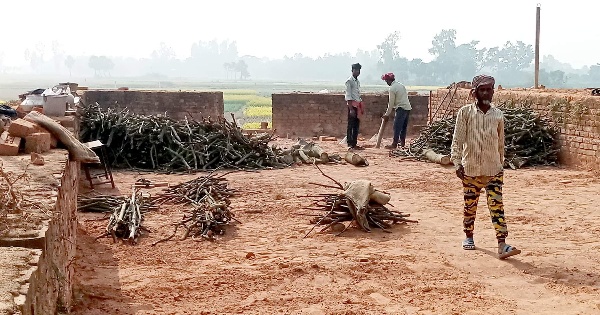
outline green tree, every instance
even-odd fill
[[[544,69],[540,69],[540,83],[548,87],[557,88],[561,88],[565,86],[567,79],[564,71],[560,70],[551,71],[547,71]]]
[[[234,67],[236,71],[240,73],[240,80],[246,80],[250,77],[250,73],[248,71],[248,66],[244,60],[239,60],[235,65]]]
[[[532,45],[528,45],[521,41],[514,43],[507,41],[503,47],[503,48],[498,51],[498,71],[500,72],[515,73],[521,71],[530,66],[534,58],[534,50]]]
[[[387,36],[385,40],[381,44],[377,45],[377,48],[380,56],[379,61],[379,67],[382,72],[389,71],[393,67],[394,61],[398,58],[399,54],[397,50],[398,48],[397,43],[400,38],[400,34],[397,30]]]
[[[590,66],[589,72],[589,76],[592,82],[599,83],[600,83],[600,63],[595,64],[597,65]]]
[[[88,63],[88,66],[94,70],[95,74],[96,77],[101,76],[110,76],[110,72],[114,67],[115,66],[112,60],[105,56],[91,56]]]

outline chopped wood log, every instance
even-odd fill
[[[370,200],[377,203],[381,205],[385,205],[388,204],[391,199],[391,197],[390,195],[377,190],[375,190],[370,196]]]
[[[369,164],[367,160],[358,154],[353,152],[347,152],[345,156],[345,160],[349,163],[356,166],[368,166]]]
[[[316,164],[339,163],[342,159],[337,155],[330,155],[322,148],[317,144],[313,142],[308,142],[303,139],[299,139],[299,141],[288,149],[281,151],[279,160],[284,164],[288,165],[295,164]]]
[[[310,157],[318,158],[319,159],[324,162],[327,161],[328,163],[329,159],[329,155],[318,145],[314,143],[311,143],[303,148],[304,152]]]
[[[431,149],[427,149],[423,151],[423,154],[429,161],[443,165],[450,165],[451,163],[450,157],[447,155],[439,154],[435,152]]]

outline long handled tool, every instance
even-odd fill
[[[371,141],[377,141],[375,146],[376,148],[380,148],[381,143],[384,131],[386,126],[389,119],[388,117],[382,117],[382,120],[378,133],[374,135],[373,136],[370,140]]]

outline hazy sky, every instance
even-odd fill
[[[24,64],[24,50],[39,41],[44,42],[49,49],[53,40],[60,40],[62,49],[68,54],[121,55],[146,58],[163,41],[173,48],[179,57],[189,57],[191,44],[199,40],[236,40],[241,55],[277,58],[296,53],[312,56],[349,51],[354,53],[357,49],[372,50],[390,33],[397,30],[401,32],[400,49],[402,55],[411,58],[432,59],[428,52],[433,36],[443,28],[457,30],[457,42],[461,43],[475,39],[487,47],[503,45],[507,41],[521,40],[530,44],[535,44],[535,7],[538,2],[541,6],[541,55],[553,54],[558,60],[580,67],[600,62],[600,31],[599,20],[600,2],[576,0],[565,1],[553,0],[540,1],[520,0],[490,1],[361,1],[313,0],[291,1],[232,0],[210,1],[142,1],[124,0],[80,1],[64,0],[57,2],[35,0],[2,1],[2,31],[0,35],[0,55],[4,54],[4,65]]]

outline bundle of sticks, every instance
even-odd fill
[[[280,149],[268,144],[274,139],[274,135],[265,133],[250,137],[244,134],[235,121],[230,122],[221,117],[215,119],[205,118],[201,121],[187,119],[180,121],[172,119],[165,115],[137,115],[125,110],[109,108],[105,110],[100,109],[98,103],[82,106],[80,138],[82,142],[100,140],[108,147],[109,163],[114,167],[123,167],[171,171],[193,171],[212,170],[222,167],[240,169],[284,168],[290,164],[282,163]]]
[[[306,237],[318,226],[324,225],[320,232],[324,232],[329,229],[339,232],[337,235],[341,234],[349,228],[353,222],[364,231],[371,232],[370,226],[381,228],[384,232],[391,232],[388,230],[393,224],[400,223],[406,223],[410,222],[417,223],[417,221],[406,219],[411,215],[397,211],[391,210],[385,205],[389,205],[390,195],[384,192],[374,189],[368,181],[360,180],[343,185],[334,179],[324,173],[315,165],[324,176],[335,182],[336,186],[325,185],[316,183],[310,183],[315,185],[342,190],[344,192],[336,193],[328,193],[305,196],[303,197],[315,198],[312,204],[304,209],[315,211],[319,211],[310,222],[314,225],[311,229],[305,236]],[[347,226],[342,222],[350,222]]]
[[[321,234],[329,229],[339,232],[339,235],[348,229],[351,224],[345,225],[342,222],[351,222],[356,220],[356,216],[348,205],[349,199],[343,194],[319,194],[321,195],[309,196],[317,198],[311,206],[305,209],[326,212],[313,216],[315,217],[309,221],[316,226],[325,226],[320,230]],[[398,211],[390,210],[384,205],[371,201],[365,214],[366,219],[369,225],[381,228],[385,232],[391,232],[388,230],[393,224],[410,222],[415,223],[418,221],[406,219],[411,215]],[[313,231],[311,230],[305,237]]]
[[[547,165],[557,165],[559,148],[558,139],[559,129],[548,119],[538,114],[533,110],[525,106],[515,107],[514,102],[508,102],[498,105],[504,114],[505,124],[505,157],[504,166],[516,169],[526,166]],[[418,138],[412,141],[408,149],[393,150],[390,154],[397,157],[409,157],[417,159],[429,159],[424,154],[433,151],[439,155],[446,156],[450,154],[456,118],[453,117],[433,122],[422,130]]]
[[[120,208],[122,204],[128,202],[128,197],[122,196],[115,196],[96,193],[91,194],[78,196],[78,211],[85,212],[108,213],[113,213],[115,208]],[[159,209],[157,208],[159,207],[151,203],[146,202],[140,205],[140,210],[143,214],[148,211]]]
[[[167,188],[154,199],[155,204],[165,204],[184,205],[189,206],[184,210],[184,214],[180,222],[174,224],[175,228],[173,234],[152,244],[153,246],[161,242],[167,241],[175,237],[179,228],[186,229],[182,240],[190,237],[195,238],[199,237],[210,240],[214,240],[216,235],[224,235],[226,226],[232,221],[240,222],[234,216],[230,209],[230,197],[234,196],[235,191],[229,188],[227,181],[223,176],[216,177],[212,173],[207,176],[198,178]]]
[[[222,176],[214,176],[212,172],[211,174],[205,177],[202,176],[189,181],[178,184],[167,188],[153,199],[153,203],[159,205],[165,204],[188,205],[200,203],[209,197],[220,202],[225,202],[229,207],[230,201],[228,198],[235,195],[235,190],[228,187],[228,183],[226,178]]]
[[[136,187],[133,187],[131,197],[115,199],[120,201],[113,208],[113,210],[108,222],[105,233],[97,237],[97,239],[108,236],[112,236],[114,242],[119,238],[128,241],[132,244],[136,244],[143,231],[149,231],[141,225],[144,218],[144,214],[142,210],[151,208],[151,206],[146,206],[146,202],[150,202],[149,198],[145,197],[140,188]],[[111,199],[112,204],[115,205],[114,199]]]

